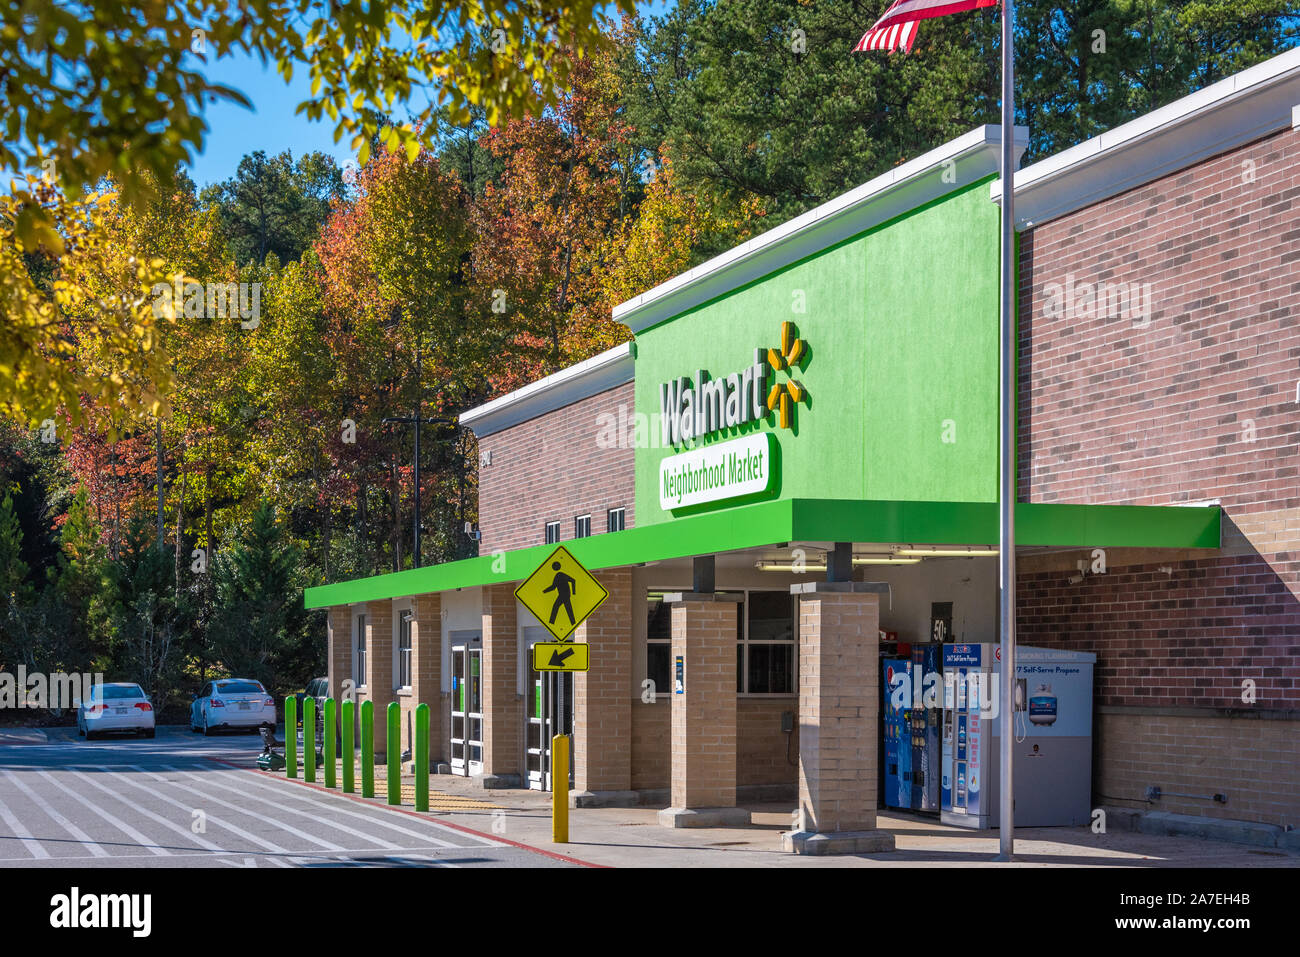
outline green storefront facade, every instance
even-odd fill
[[[949,640],[997,641],[989,583],[997,541],[999,209],[989,196],[995,177],[999,131],[983,127],[618,307],[613,314],[634,336],[626,351],[633,404],[618,431],[629,454],[612,468],[630,470],[635,520],[623,529],[563,539],[565,547],[609,586],[615,598],[575,634],[591,645],[592,671],[572,681],[573,713],[547,725],[523,671],[527,613],[514,607],[511,592],[555,547],[540,535],[468,560],[311,588],[306,606],[331,610],[330,683],[341,688],[360,641],[372,663],[386,654],[415,654],[435,676],[427,689],[404,692],[435,704],[460,682],[455,648],[483,656],[483,733],[474,742],[480,761],[447,762],[495,787],[526,784],[534,735],[566,727],[575,733],[577,803],[660,803],[665,826],[739,821],[746,786],[783,785],[800,816],[786,846],[812,852],[892,847],[876,822],[880,709],[879,641],[894,638],[882,624],[896,598],[928,607],[931,569],[947,583],[962,560],[984,595]],[[1075,549],[1214,550],[1221,544],[1218,506],[1179,507],[1020,502],[1016,506],[1017,547],[1028,553]],[[788,682],[741,696],[727,686],[736,637],[717,639],[758,591],[791,596]],[[485,442],[542,420],[569,425],[589,412],[578,402],[517,414],[538,393],[522,390],[463,417]],[[745,777],[747,723],[777,715],[798,725],[790,769],[771,782]],[[662,650],[689,676],[723,672],[722,681],[686,680],[684,689],[651,688],[650,702],[662,716],[643,719],[647,607],[661,610]],[[443,748],[465,748],[467,710],[449,711],[441,734]],[[507,466],[563,483],[551,457],[513,457]],[[447,626],[470,592],[482,626]],[[579,369],[538,388],[577,391],[591,374]],[[648,772],[638,764],[645,740],[665,737]],[[354,684],[373,688],[377,680],[360,674]],[[481,483],[500,481],[484,468]]]

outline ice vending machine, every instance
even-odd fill
[[[944,697],[942,740],[941,821],[947,824],[980,829],[998,826],[1000,749],[1005,742],[1012,748],[1015,791],[1015,822],[1017,826],[1063,826],[1088,824],[1091,816],[1092,683],[1095,654],[1017,646],[1015,703],[1009,726],[999,711],[1000,644],[981,643],[943,645]]]

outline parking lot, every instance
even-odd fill
[[[0,742],[0,867],[243,867],[410,866],[434,867],[573,866],[563,859],[406,811],[308,787],[254,769],[260,745],[256,735],[240,734],[203,737],[182,728],[159,728],[155,739],[110,738],[88,742],[78,738],[74,729],[59,729],[25,739],[13,734]]]

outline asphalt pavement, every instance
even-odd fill
[[[179,728],[159,728],[155,739],[112,738],[84,741],[71,729],[57,729],[27,740],[13,735],[0,743],[0,867],[346,867],[350,866],[463,867],[565,867],[577,865],[558,855],[528,848],[412,811],[312,787],[255,769],[261,739],[243,733],[206,738]]]

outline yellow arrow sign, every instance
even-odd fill
[[[589,647],[586,643],[566,642],[539,642],[533,645],[533,666],[536,671],[552,671],[585,672],[589,670]]]
[[[515,595],[557,640],[566,641],[577,626],[604,602],[609,595],[600,583],[561,545],[543,562],[533,574],[516,589]]]

